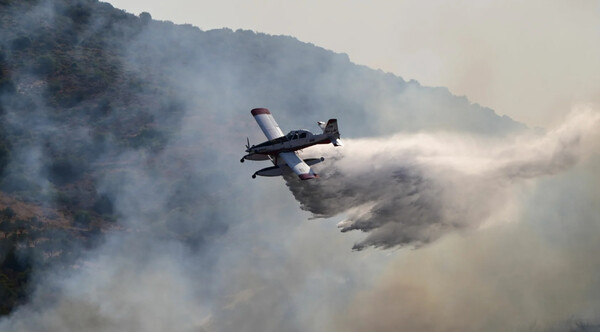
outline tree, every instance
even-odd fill
[[[151,15],[147,12],[141,12],[139,16],[143,25],[147,25],[152,19]]]
[[[12,48],[17,51],[21,51],[31,46],[31,40],[30,38],[26,36],[22,36],[14,39],[11,44]]]
[[[74,216],[74,222],[79,226],[87,227],[91,221],[91,218],[89,212],[83,210],[79,210]]]
[[[14,231],[14,226],[12,222],[7,220],[4,220],[0,221],[0,233],[4,233],[4,234],[5,239],[7,235],[13,231]]]
[[[56,66],[54,61],[52,57],[48,55],[41,55],[36,59],[34,67],[35,72],[39,75],[47,76],[48,75],[52,74],[54,71]]]
[[[12,219],[16,214],[12,208],[11,207],[7,207],[0,211],[1,216],[8,219]]]

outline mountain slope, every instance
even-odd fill
[[[523,125],[449,93],[448,89],[422,87],[419,83],[350,63],[348,57],[284,36],[273,36],[247,31],[216,30],[204,32],[192,26],[153,21],[146,12],[138,17],[94,0],[13,1],[1,0],[0,5],[0,191],[2,260],[0,292],[2,301],[0,313],[7,314],[16,304],[25,302],[30,273],[60,266],[75,269],[80,253],[99,244],[107,232],[135,232],[180,241],[194,250],[202,250],[229,227],[244,220],[244,213],[230,208],[230,202],[243,200],[246,192],[240,187],[240,171],[229,166],[238,160],[247,134],[253,141],[263,139],[248,113],[252,107],[270,107],[283,128],[310,127],[326,117],[338,117],[343,137],[384,136],[404,131],[441,130],[499,136],[525,129]]]

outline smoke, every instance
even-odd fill
[[[523,129],[523,125],[449,94],[448,90],[423,88],[417,83],[349,64],[348,58],[288,38],[225,30],[206,32],[152,20],[147,26],[103,3],[86,15],[89,25],[77,24],[77,43],[97,45],[93,54],[74,53],[59,68],[66,68],[103,50],[123,54],[107,67],[95,68],[89,83],[108,82],[105,89],[78,104],[55,107],[44,97],[51,86],[43,76],[30,78],[28,67],[11,73],[17,90],[2,96],[4,114],[14,159],[6,168],[9,177],[23,173],[33,187],[23,193],[42,192],[36,203],[56,209],[58,190],[65,192],[83,178],[96,186],[84,195],[101,195],[111,202],[111,218],[97,234],[64,220],[69,238],[45,234],[54,252],[77,251],[62,264],[34,265],[28,301],[0,320],[0,330],[15,331],[215,331],[396,330],[507,327],[506,318],[524,311],[519,327],[539,320],[551,324],[577,314],[590,320],[600,301],[594,284],[600,264],[591,255],[597,251],[594,200],[597,195],[597,174],[574,176],[577,162],[595,152],[598,116],[592,112],[574,113],[562,127],[544,134],[506,135]],[[249,178],[260,164],[239,162],[247,134],[253,142],[264,138],[248,112],[254,106],[270,106],[283,129],[307,126],[325,116],[338,117],[346,147],[312,147],[305,152],[322,152],[327,161],[316,166],[322,178],[306,182],[287,179],[293,197],[280,178]],[[75,31],[57,3],[79,11],[92,2],[45,2],[17,15],[21,33],[33,41],[46,40],[35,24]],[[48,163],[63,156],[85,156],[89,164],[79,165],[76,157],[69,163],[82,168],[63,180]],[[7,61],[18,63],[19,54],[9,47],[14,36],[1,35]],[[91,247],[68,242],[84,235],[103,239]],[[413,246],[420,250],[349,250],[355,242],[355,248]],[[521,190],[557,178],[561,180],[540,189],[544,195]],[[554,297],[566,298],[565,305],[544,306]],[[562,191],[579,193],[573,201],[563,202]],[[55,94],[66,98],[78,81]],[[64,113],[79,120],[78,125],[62,120]],[[498,231],[498,225],[516,227],[516,231]],[[569,224],[553,214],[567,213]],[[341,217],[342,223],[343,235],[334,229]],[[83,80],[89,73],[82,69],[77,74]],[[306,221],[311,215],[329,220]],[[111,21],[94,15],[112,14]],[[375,135],[387,136],[367,139],[357,137]],[[24,99],[32,104],[16,107]],[[526,293],[519,284],[534,290]],[[75,197],[83,203],[90,197]]]
[[[600,302],[600,294],[598,290],[599,248],[597,239],[600,223],[598,203],[599,178],[597,172],[599,161],[597,152],[589,151],[578,164],[566,171],[537,179],[517,192],[515,199],[520,211],[514,214],[515,222],[490,225],[473,232],[454,232],[418,250],[398,252],[375,282],[357,291],[353,299],[339,312],[329,330],[354,331],[428,330],[435,331],[501,331],[505,330],[534,331],[597,331],[600,321],[597,308]]]
[[[361,250],[369,246],[385,248],[408,245],[417,247],[435,240],[451,231],[472,229],[501,220],[516,203],[511,198],[515,187],[529,179],[556,174],[575,165],[580,158],[597,146],[597,135],[600,116],[590,110],[579,110],[570,114],[563,125],[544,134],[525,134],[501,140],[453,134],[401,134],[386,138],[346,140],[345,148],[333,150],[329,147],[321,149],[327,160],[322,167],[321,178],[316,181],[301,181],[293,177],[286,177],[288,187],[304,209],[310,211],[316,217],[330,217],[341,214],[347,218],[337,225],[344,232],[359,230],[369,234],[353,246],[355,250]]]
[[[184,271],[186,252],[178,243],[165,243],[153,238],[154,246],[148,240],[140,241],[133,236],[124,236],[112,236],[102,249],[87,254],[84,267],[74,270],[47,272],[42,283],[38,287],[31,303],[17,311],[7,320],[3,320],[1,326],[4,331],[83,331],[162,331],[174,329],[178,331],[195,331],[207,320],[208,314],[206,308],[201,307],[194,298],[199,295],[189,291],[194,288],[193,281]]]

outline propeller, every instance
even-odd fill
[[[246,152],[249,152],[250,146],[249,138],[247,136],[247,143],[245,147],[246,147]],[[241,163],[243,163],[245,159],[246,155],[244,158],[243,156],[240,160]]]

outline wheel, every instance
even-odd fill
[[[256,178],[256,174],[253,174],[252,177],[254,180]]]
[[[244,163],[245,159],[243,158],[239,160],[241,161],[239,162]]]

